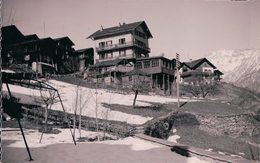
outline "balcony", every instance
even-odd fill
[[[123,44],[112,44],[112,45],[96,47],[96,51],[99,52],[111,51],[114,50],[123,48],[132,47],[134,46],[142,49],[148,52],[150,52],[150,48],[145,46],[138,45],[137,43],[133,42],[127,42]]]

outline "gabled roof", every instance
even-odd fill
[[[0,36],[2,36],[2,40],[1,44],[4,45],[9,45],[14,44],[20,42],[24,40],[24,36],[18,28],[14,25],[9,25],[11,26],[5,26],[1,28],[2,35]]]
[[[110,36],[122,34],[130,32],[133,32],[137,27],[141,26],[146,34],[148,38],[152,38],[153,37],[150,31],[145,22],[146,21],[139,21],[141,22],[136,22],[127,24],[123,23],[122,25],[108,28],[105,28],[101,30],[99,30],[87,37],[95,40],[96,39],[105,37]]]
[[[201,65],[202,63],[206,62],[215,69],[216,67],[209,61],[205,58],[200,58],[202,59],[198,59],[190,62],[183,62],[180,67],[183,67],[181,66],[185,65],[191,69],[195,69]]]
[[[72,41],[68,36],[66,36],[64,37],[52,39],[56,42],[63,41],[70,43],[71,45],[75,45]]]

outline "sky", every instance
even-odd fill
[[[260,0],[3,0],[3,24],[8,25],[12,24],[17,26],[20,31],[24,34],[37,34],[39,38],[50,37],[54,38],[68,36],[75,44],[74,48],[77,49],[93,47],[95,43],[90,39],[85,39],[90,35],[101,28],[101,24],[105,28],[116,26],[120,23],[130,23],[138,21],[145,21],[153,36],[149,41],[151,51],[150,56],[154,56],[164,54],[164,56],[170,59],[175,58],[176,53],[179,53],[182,61],[186,61],[190,59],[197,59],[203,57],[207,57],[212,52],[220,50],[230,50],[256,48],[260,50]]]

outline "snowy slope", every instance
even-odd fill
[[[224,73],[223,80],[227,82],[233,83],[239,86],[246,87],[251,88],[249,89],[260,91],[260,50],[252,49],[247,49],[245,50],[223,50],[211,53],[211,54],[208,58],[208,60],[212,62],[218,69]]]
[[[78,102],[76,103],[77,86],[63,82],[58,81],[54,80],[49,80],[49,83],[57,89],[58,89],[66,111],[70,113],[74,113],[75,106],[82,107],[82,115],[92,117],[96,117],[96,105],[97,107],[97,114],[98,118],[126,122],[132,124],[142,124],[153,118],[151,117],[145,117],[138,115],[134,115],[125,113],[118,111],[114,111],[107,108],[102,105],[103,103],[110,104],[116,104],[123,105],[132,106],[134,95],[132,94],[127,94],[127,95],[111,92],[109,90],[99,89],[97,90],[84,87],[79,87],[78,96]],[[177,98],[172,98],[160,96],[138,95],[136,106],[150,106],[152,102],[164,103],[168,103],[177,102]],[[24,95],[32,95],[31,101],[36,99],[32,97],[40,97],[40,91],[32,89],[19,86],[12,85],[10,84],[9,86],[12,92]],[[53,110],[62,110],[60,103],[55,103],[52,107]],[[4,84],[3,89],[5,95],[8,90]],[[187,101],[187,99],[180,99],[180,101]],[[79,108],[76,113],[79,114]],[[18,98],[26,98],[21,96]],[[81,98],[81,103],[80,100],[80,96]]]

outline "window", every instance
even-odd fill
[[[144,61],[144,68],[150,68],[150,61]]]
[[[125,44],[125,38],[121,38],[120,40],[119,38],[119,44],[122,45],[120,44]]]
[[[105,42],[100,42],[99,45],[99,47],[102,47],[100,48],[105,47]]]
[[[109,47],[107,46],[112,46],[112,40],[108,40],[110,41],[106,41],[106,46]]]
[[[166,63],[167,62],[163,61],[163,67],[166,67]]]
[[[120,50],[119,52],[119,56],[126,56],[126,50]]]
[[[152,67],[158,67],[159,65],[159,61],[157,60],[152,60]]]
[[[136,66],[135,64],[136,69],[142,69],[142,62],[136,62]]]
[[[104,59],[105,58],[105,54],[100,54],[99,57],[99,59]]]

